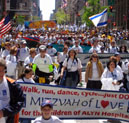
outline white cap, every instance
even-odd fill
[[[45,45],[41,45],[39,48],[39,50],[46,50],[46,46]]]

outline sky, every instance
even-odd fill
[[[40,8],[42,12],[43,16],[43,20],[49,20],[51,12],[52,14],[53,12],[53,11],[55,8],[55,0],[40,0]]]

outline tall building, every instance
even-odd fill
[[[26,17],[24,18],[27,20],[35,20],[39,18],[40,18],[41,14],[40,7],[40,3],[39,1],[41,0],[4,0],[5,8],[4,12],[5,10],[5,12],[12,11],[16,11],[14,12],[18,15],[22,15]],[[2,0],[0,0],[2,1],[4,1]]]
[[[103,6],[107,6],[108,4],[108,0],[100,0],[100,5]]]
[[[32,7],[31,7],[33,19],[36,20],[40,18],[41,18],[40,4],[40,0],[32,0]]]
[[[115,3],[113,7],[114,7],[113,10],[115,14],[115,22],[117,27],[120,28],[125,29],[129,29],[129,0],[115,0]]]
[[[55,11],[56,13],[58,9],[61,8],[62,2],[62,0],[55,0]]]
[[[79,13],[81,9],[85,6],[85,0],[67,0],[67,7],[65,9],[66,13],[70,15],[70,23],[73,24],[79,24],[80,20],[81,22],[80,14],[81,13]]]
[[[3,0],[0,0],[0,19],[4,16],[5,4]]]

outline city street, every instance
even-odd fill
[[[129,41],[129,0],[0,0],[0,123],[61,123],[125,123],[129,122]]]

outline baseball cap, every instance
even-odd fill
[[[39,48],[39,50],[46,50],[46,46],[45,45],[41,45]]]
[[[23,44],[27,44],[28,43],[24,40],[23,40],[19,43]]]
[[[52,109],[53,107],[53,105],[51,101],[49,100],[44,100],[41,105],[41,107],[44,107],[49,105]]]

